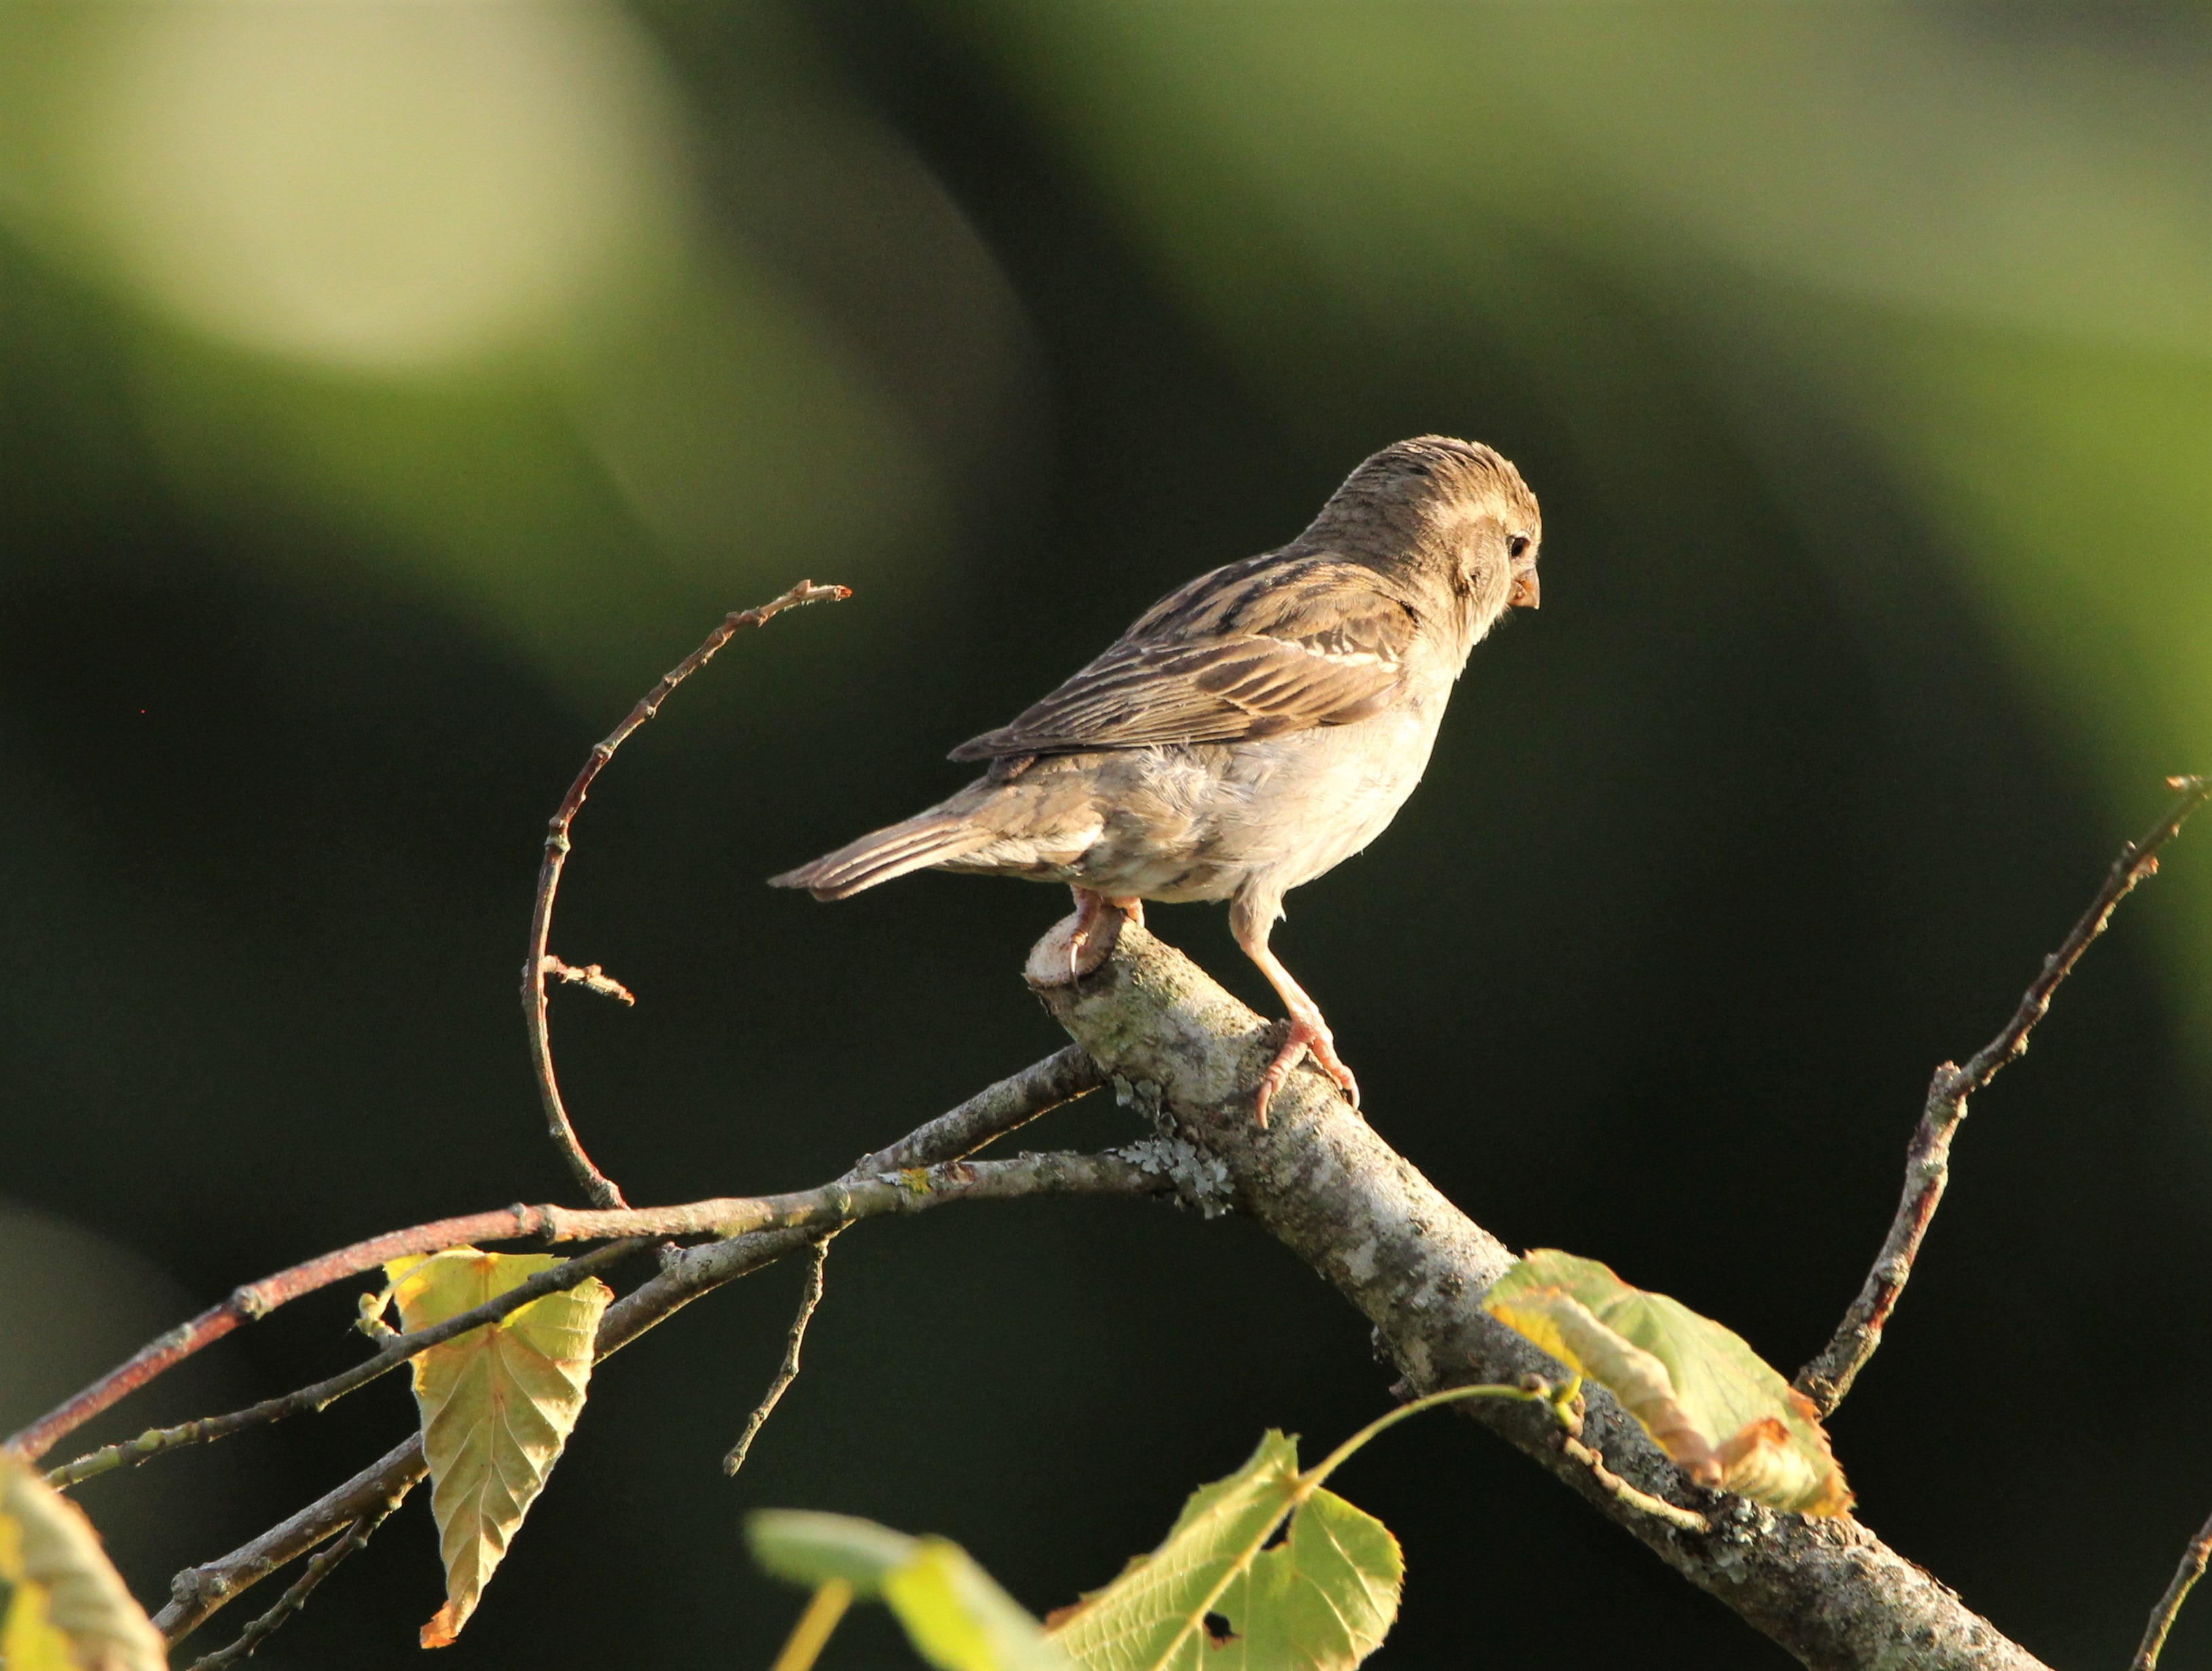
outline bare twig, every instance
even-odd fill
[[[344,1528],[371,1516],[390,1513],[428,1474],[419,1433],[410,1438],[325,1496],[230,1553],[178,1574],[172,1583],[172,1600],[152,1621],[173,1646],[238,1595]]]
[[[678,685],[706,664],[739,629],[759,626],[787,609],[850,596],[848,587],[801,582],[769,603],[728,615],[698,647],[663,677],[616,729],[594,747],[549,823],[522,975],[522,1000],[533,1066],[550,1135],[592,1202],[603,1208],[626,1206],[620,1189],[593,1164],[581,1146],[563,1103],[555,1072],[550,1041],[546,976],[568,967],[550,957],[548,945],[555,901],[570,842],[569,829],[597,775],[630,735],[657,714],[659,705]]]
[[[1881,1343],[1882,1331],[1912,1273],[1915,1261],[1947,1186],[1950,1145],[1972,1096],[1986,1086],[2008,1061],[2025,1053],[2033,1026],[2048,1010],[2053,994],[2089,945],[2103,933],[2114,910],[2139,883],[2157,872],[2159,852],[2212,794],[2212,779],[2185,775],[2167,780],[2177,798],[2145,836],[2123,848],[2095,896],[2027,990],[2008,1023],[1962,1067],[1946,1061],[1936,1069],[1908,1153],[1905,1182],[1896,1215],[1865,1282],[1826,1349],[1798,1372],[1795,1383],[1824,1416],[1833,1412]]]
[[[76,1459],[49,1476],[58,1486],[314,1410],[392,1370],[423,1350],[504,1316],[545,1292],[573,1286],[596,1269],[636,1252],[648,1238],[707,1233],[727,1238],[767,1230],[834,1230],[864,1218],[920,1211],[956,1200],[1015,1199],[1045,1194],[1158,1194],[1172,1191],[1173,1181],[1113,1154],[1087,1155],[1060,1151],[977,1164],[958,1161],[833,1182],[813,1189],[768,1197],[723,1198],[662,1208],[567,1209],[549,1206],[511,1209],[507,1214],[475,1216],[506,1220],[496,1237],[459,1237],[442,1244],[533,1236],[554,1242],[622,1237],[615,1245],[532,1277],[509,1292],[434,1326],[390,1339],[374,1355],[329,1379],[233,1413],[148,1432]]]
[[[1561,1433],[1559,1443],[1562,1452],[1586,1467],[1601,1488],[1618,1501],[1640,1513],[1657,1518],[1683,1531],[1703,1534],[1712,1530],[1706,1516],[1637,1487],[1607,1469],[1603,1455],[1571,1435]]]
[[[565,983],[580,985],[596,994],[611,999],[626,1006],[635,1006],[635,996],[619,981],[605,974],[601,965],[595,963],[579,968],[569,965],[548,953],[542,964],[544,974]]]
[[[515,1239],[538,1233],[531,1208],[520,1205],[495,1212],[439,1221],[369,1238],[237,1289],[227,1300],[157,1338],[130,1359],[7,1440],[3,1448],[33,1462],[70,1431],[245,1322],[256,1321],[280,1305],[400,1256],[474,1242]],[[989,1087],[855,1166],[854,1176],[959,1158],[1104,1082],[1101,1072],[1079,1048],[1070,1046]],[[693,1270],[684,1281],[686,1299],[708,1291],[720,1282]],[[623,1341],[659,1318],[634,1309],[637,1326]]]
[[[1104,1084],[1107,1077],[1086,1053],[1073,1045],[988,1088],[893,1144],[859,1160],[846,1176],[848,1181],[966,1156],[1043,1113]],[[618,1350],[697,1297],[807,1246],[812,1238],[802,1231],[771,1230],[688,1249],[665,1261],[660,1273],[611,1306],[601,1326],[599,1348],[602,1357]]]
[[[827,1259],[834,1232],[814,1243],[800,1302],[788,1333],[785,1355],[763,1395],[750,1415],[737,1441],[722,1461],[725,1476],[734,1477],[743,1467],[752,1443],[799,1372],[801,1350],[807,1328],[823,1296]]]
[[[257,1321],[284,1303],[405,1255],[430,1252],[475,1242],[510,1240],[540,1233],[539,1209],[518,1206],[438,1221],[379,1236],[324,1255],[234,1291],[228,1299],[160,1337],[124,1364],[7,1440],[3,1448],[34,1462],[66,1434],[245,1322]]]
[[[2208,1560],[2212,1560],[2212,1518],[2208,1520],[2188,1545],[2166,1590],[2151,1614],[2130,1671],[2154,1671],[2174,1619],[2188,1594],[2207,1569]]]
[[[340,1397],[398,1368],[420,1352],[508,1315],[546,1294],[572,1289],[596,1273],[646,1248],[649,1238],[633,1237],[541,1273],[490,1300],[441,1322],[409,1334],[391,1335],[374,1354],[335,1376],[222,1416],[204,1418],[165,1429],[151,1429],[133,1439],[106,1446],[48,1473],[47,1482],[63,1489],[125,1466],[135,1467],[170,1450],[216,1440],[303,1413],[318,1413]]]
[[[234,1642],[195,1662],[188,1671],[222,1671],[253,1654],[268,1638],[304,1607],[312,1593],[338,1565],[359,1550],[398,1505],[395,1499],[355,1521],[334,1544],[312,1559],[300,1578],[289,1587],[274,1607],[253,1620]]]
[[[176,1598],[154,1621],[173,1644],[250,1586],[325,1540],[389,1496],[404,1496],[426,1473],[419,1435],[411,1437],[370,1467],[230,1554],[179,1574],[172,1585]],[[1071,1045],[995,1084],[855,1164],[847,1177],[856,1179],[957,1159],[1048,1111],[1104,1084],[1106,1076],[1083,1050]],[[678,1254],[663,1272],[613,1304],[602,1319],[595,1343],[595,1358],[602,1361],[698,1297],[811,1245],[813,1231],[778,1230],[750,1234]]]

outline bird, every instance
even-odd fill
[[[1213,569],[1162,598],[1103,653],[1009,723],[952,749],[951,760],[988,763],[983,775],[935,805],[777,877],[770,884],[839,900],[920,869],[1010,876],[1070,886],[1076,911],[1062,926],[1069,981],[1094,971],[1127,921],[1142,925],[1144,902],[1228,901],[1232,935],[1284,1003],[1289,1030],[1255,1090],[1256,1123],[1303,1058],[1358,1103],[1358,1089],[1320,1009],[1269,946],[1287,892],[1365,848],[1389,823],[1424,775],[1451,690],[1474,647],[1511,609],[1539,607],[1540,507],[1514,465],[1487,445],[1426,434],[1388,446],[1360,463],[1298,537],[1279,548]]]

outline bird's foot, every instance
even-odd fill
[[[1314,1065],[1344,1091],[1355,1109],[1360,1104],[1357,1079],[1336,1051],[1330,1030],[1318,1018],[1291,1017],[1285,1042],[1261,1079],[1256,1097],[1255,1115],[1258,1125],[1266,1127],[1270,1103],[1301,1060],[1310,1056]]]
[[[1072,984],[1101,967],[1115,949],[1123,922],[1131,921],[1142,927],[1142,902],[1135,900],[1113,900],[1087,890],[1073,889],[1077,910],[1048,931],[1032,950],[1024,975],[1032,987],[1043,987]]]

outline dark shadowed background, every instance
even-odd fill
[[[514,993],[543,823],[588,745],[720,615],[811,574],[856,593],[737,643],[620,757],[583,814],[553,946],[629,984],[635,1011],[556,997],[564,1085],[594,1156],[641,1203],[804,1186],[1061,1042],[1017,976],[1060,897],[1007,883],[922,876],[832,908],[760,881],[963,781],[942,753],[1040,695],[1171,584],[1288,538],[1368,451],[1432,429],[1496,444],[1543,499],[1545,605],[1476,653],[1424,787],[1375,850],[1297,895],[1276,945],[1327,1009],[1380,1130],[1509,1243],[1586,1253],[1733,1325],[1786,1372],[1823,1342],[1882,1233],[1929,1069],[1987,1038],[2172,773],[2212,763],[2212,40],[2194,9],[1006,6],[965,3],[12,9],[0,22],[0,1431],[240,1282],[381,1228],[572,1190],[540,1130]],[[836,1508],[957,1538],[1039,1611],[1106,1579],[1273,1425],[1329,1444],[1389,1402],[1356,1316],[1249,1226],[1124,1204],[963,1207],[841,1240],[802,1378],[734,1484],[715,1467],[777,1358],[799,1273],[779,1268],[705,1301],[603,1368],[573,1445],[453,1656],[462,1663],[766,1663],[799,1601],[749,1568],[739,1517],[757,1504]],[[2117,1666],[2212,1496],[2212,1431],[2192,1415],[2212,1365],[2212,830],[2186,836],[1962,1134],[1954,1193],[1889,1343],[1833,1427],[1868,1522],[2043,1656]],[[1382,1440],[1340,1480],[1406,1544],[1408,1596],[1385,1662],[1775,1666],[1782,1656],[1474,1429],[1436,1418]],[[80,1493],[143,1599],[362,1465],[414,1419],[397,1377],[313,1419],[94,1482]],[[262,1657],[276,1666],[398,1664],[441,1596],[424,1492]],[[352,1360],[349,1285],[248,1330],[80,1437],[103,1439],[274,1393]],[[1153,921],[1254,1003],[1269,997],[1210,909]],[[1133,1121],[1097,1098],[1030,1134],[1042,1146],[1117,1141]],[[825,1663],[907,1663],[879,1621],[860,1619]],[[2194,1616],[2166,1662],[2212,1667],[2212,1621]],[[273,1584],[192,1644],[227,1640]]]

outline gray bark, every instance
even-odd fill
[[[1340,1290],[1374,1324],[1377,1337],[1417,1394],[1474,1382],[1513,1382],[1531,1370],[1559,1378],[1559,1368],[1479,1309],[1480,1297],[1515,1257],[1385,1143],[1317,1072],[1294,1072],[1262,1129],[1254,1122],[1252,1091],[1281,1033],[1232,997],[1188,958],[1142,930],[1126,927],[1108,961],[1077,984],[1039,986],[1040,998],[1072,1036],[1158,1124],[1186,1190],[1212,1183],[1224,1204],[1254,1218]],[[1625,1502],[1562,1447],[1558,1429],[1530,1408],[1478,1401],[1460,1408],[1495,1430],[1677,1571],[1810,1667],[1911,1671],[2027,1671],[2041,1663],[1968,1608],[1955,1594],[1850,1516],[1809,1520],[1692,1486],[1602,1389],[1591,1388],[1584,1441],[1633,1486],[1705,1514],[1712,1529],[1690,1533]],[[1032,975],[1054,966],[1040,956]]]

